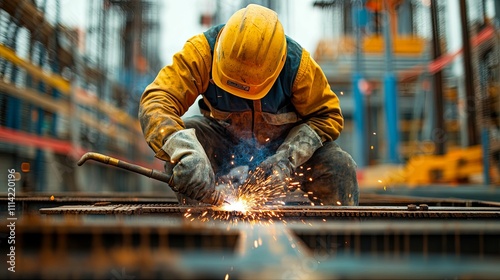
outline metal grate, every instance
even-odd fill
[[[393,258],[417,256],[428,259],[437,257],[446,258],[451,256],[457,259],[477,258],[481,259],[490,258],[500,258],[500,238],[498,234],[499,226],[492,223],[482,223],[464,222],[455,224],[428,222],[414,224],[404,222],[399,224],[393,223],[366,223],[358,225],[348,224],[343,224],[339,227],[328,226],[315,230],[296,230],[295,233],[306,246],[313,252],[319,252],[329,258],[333,258],[345,255],[359,256],[365,254],[377,258]]]
[[[319,206],[292,206],[274,207],[266,209],[252,210],[248,213],[255,213],[256,216],[264,216],[273,219],[305,219],[303,218],[313,219],[407,219],[500,219],[500,207],[429,207],[426,203],[419,206],[415,205],[401,206],[347,206],[341,207]],[[168,205],[141,205],[112,204],[108,205],[81,205],[63,206],[51,208],[44,208],[40,209],[40,214],[51,215],[65,214],[82,215],[117,215],[167,214],[170,215],[191,213],[194,217],[205,215],[218,217],[223,216],[229,220],[241,217],[240,213],[234,213],[218,210],[211,207]]]
[[[414,278],[417,274],[419,279],[470,279],[470,274],[475,279],[492,279],[500,273],[498,262],[500,258],[500,225],[495,221],[474,220],[448,221],[386,221],[354,223],[335,219],[324,221],[306,218],[282,224],[271,225],[218,222],[191,222],[170,216],[155,217],[149,216],[135,216],[116,218],[110,215],[98,216],[77,216],[24,218],[16,223],[16,266],[19,270],[9,276],[13,279],[43,278],[60,279],[118,279],[115,274],[141,279],[217,279],[226,277],[233,279],[402,279]],[[7,255],[3,254],[0,259],[7,262]],[[6,276],[7,270],[2,270],[0,276]],[[0,233],[5,237],[5,228]]]

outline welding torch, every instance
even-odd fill
[[[177,187],[171,185],[170,179],[172,175],[156,170],[147,168],[134,164],[129,163],[109,156],[98,153],[92,152],[86,152],[80,159],[77,163],[78,167],[82,165],[88,160],[93,160],[120,168],[130,171],[164,182],[168,184],[170,188],[176,192],[180,192]],[[221,192],[216,190],[214,191],[209,199],[212,203],[211,204],[218,206],[222,205],[224,203],[228,203]]]

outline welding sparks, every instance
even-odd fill
[[[243,183],[235,192],[229,195],[234,203],[247,209],[263,207],[266,203],[274,201],[284,195],[284,186],[281,184],[273,184],[271,178],[266,176],[266,172],[258,167]]]
[[[251,222],[266,223],[272,224],[275,217],[281,219],[281,215],[279,211],[273,211],[271,207],[284,204],[280,199],[286,197],[284,183],[274,183],[264,170],[257,168],[254,172],[249,175],[241,185],[236,188],[231,184],[224,185],[222,192],[224,192],[227,203],[213,209],[210,216],[206,210],[198,217],[201,221],[207,221],[211,219],[218,220],[228,220],[236,224],[239,220]],[[192,213],[188,212],[183,215],[187,218],[191,217]]]

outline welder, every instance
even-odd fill
[[[197,202],[212,204],[221,204],[216,186],[217,178],[225,175],[237,166],[247,166],[250,171],[258,169],[265,170],[274,184],[282,184],[285,190],[294,191],[299,187],[316,205],[358,205],[358,184],[356,176],[356,164],[350,155],[335,142],[343,128],[343,118],[338,97],[332,90],[321,68],[308,52],[285,33],[276,12],[263,6],[251,4],[234,13],[225,24],[214,26],[202,33],[191,37],[180,51],[173,55],[173,63],[162,68],[152,83],[146,87],[140,101],[139,118],[145,138],[157,158],[165,161],[165,172],[172,175],[169,185],[173,187],[181,204]],[[184,117],[189,108],[197,101],[201,114]]]

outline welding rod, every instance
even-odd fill
[[[124,169],[137,173],[141,174],[154,179],[164,182],[169,183],[171,176],[163,172],[158,171],[153,169],[149,169],[138,165],[133,164],[120,160],[101,154],[93,152],[88,152],[81,157],[81,158],[77,163],[78,167],[82,165],[88,160],[94,160],[106,164],[115,166]]]
[[[149,169],[138,165],[133,164],[120,160],[99,153],[91,152],[86,152],[77,163],[78,167],[82,165],[88,160],[94,160],[106,164],[111,165],[127,170],[167,183],[174,191],[178,191],[175,187],[170,184],[171,175],[153,169]],[[215,201],[215,205],[220,205],[223,203],[230,203],[225,200],[220,192],[216,191],[216,192],[212,194],[212,201]]]

